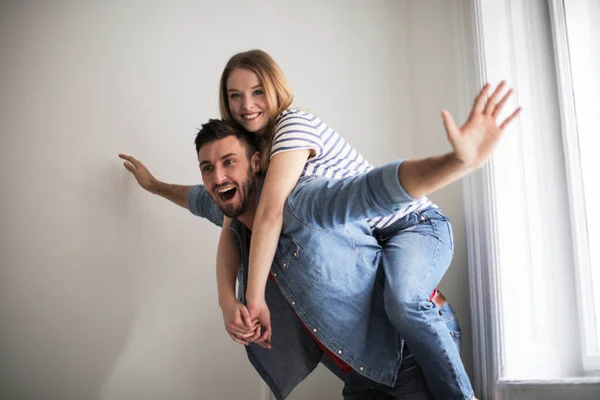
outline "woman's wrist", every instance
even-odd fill
[[[235,303],[238,301],[234,293],[230,293],[226,294],[219,294],[218,302],[220,308],[224,308],[227,307],[233,303]]]
[[[253,304],[265,303],[265,299],[264,290],[260,292],[251,291],[249,290],[246,295],[246,301],[248,305]]]

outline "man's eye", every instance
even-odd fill
[[[233,160],[229,159],[231,160],[226,160],[225,163],[226,165],[230,165],[234,163],[234,160]]]
[[[202,167],[201,171],[204,173],[210,172],[212,170],[212,166],[205,166],[203,167]]]

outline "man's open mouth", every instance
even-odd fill
[[[218,196],[220,197],[222,201],[228,201],[232,199],[235,195],[237,191],[236,187],[234,186],[229,185],[218,189],[217,192]]]

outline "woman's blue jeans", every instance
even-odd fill
[[[453,253],[453,242],[451,222],[437,207],[431,207],[419,212],[410,213],[389,227],[374,233],[383,248],[383,264],[385,279],[384,295],[386,314],[410,348],[422,370],[426,381],[435,399],[472,399],[473,391],[460,357],[460,352],[454,342],[454,338],[435,305],[429,299],[432,293],[449,267]]]

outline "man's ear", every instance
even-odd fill
[[[253,155],[250,161],[252,170],[255,174],[256,173],[260,172],[261,168],[261,155],[258,151],[253,154]]]

